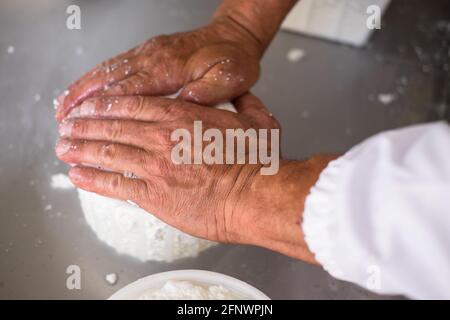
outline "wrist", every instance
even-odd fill
[[[278,174],[271,176],[264,176],[257,173],[252,176],[241,196],[233,216],[235,220],[234,225],[239,235],[239,242],[260,246],[307,262],[316,264],[314,256],[307,246],[302,229],[302,217],[305,200],[321,173],[330,161],[336,158],[336,156],[316,156],[306,161],[281,161]]]
[[[227,41],[235,42],[238,46],[238,47],[245,51],[249,56],[257,58],[259,60],[261,59],[264,53],[266,47],[263,41],[250,29],[246,27],[231,16],[227,14],[215,16],[208,26],[216,30],[217,36]]]
[[[260,57],[262,56],[277,32],[282,22],[288,13],[298,0],[248,0],[244,1],[240,0],[223,0],[213,17],[213,21],[231,21],[232,25],[248,34],[258,42]]]

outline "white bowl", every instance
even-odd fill
[[[109,298],[111,300],[138,300],[145,292],[161,289],[168,280],[177,281],[188,281],[207,286],[221,286],[246,299],[251,300],[269,300],[271,299],[262,292],[254,287],[238,279],[222,274],[208,271],[196,270],[179,270],[155,274],[142,278],[124,287],[118,291]]]

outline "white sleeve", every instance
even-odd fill
[[[381,133],[368,139],[328,165],[306,199],[302,226],[308,246],[325,269],[336,278],[352,282],[376,292],[384,294],[401,294],[418,299],[450,299],[450,127],[444,121]]]

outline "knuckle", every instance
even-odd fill
[[[186,129],[189,131],[191,131],[194,125],[194,120],[198,119],[191,113],[187,116],[178,121],[176,125],[176,129],[181,128]]]
[[[119,138],[123,135],[123,126],[121,121],[115,120],[113,121],[112,121],[111,125],[104,125],[105,135],[113,140],[117,140]]]
[[[139,153],[134,157],[133,161],[136,166],[141,170],[147,173],[152,170],[151,169],[152,162],[154,159],[147,154],[147,152],[146,151],[144,155],[143,155],[140,153]]]
[[[141,96],[137,96],[133,98],[125,105],[125,109],[126,113],[134,117],[136,117],[142,114],[144,110],[144,105],[145,97]]]
[[[140,201],[147,201],[148,195],[147,189],[146,185],[143,186],[139,184],[131,184],[129,198],[135,198]]]
[[[163,120],[170,119],[175,119],[181,117],[183,117],[184,112],[185,114],[185,110],[182,106],[182,103],[178,101],[174,101],[172,102],[164,108],[165,111],[163,116]]]
[[[169,164],[167,160],[162,157],[155,157],[153,160],[153,168],[155,172],[156,173],[160,176],[166,176],[169,171],[170,164]]]
[[[102,71],[106,71],[111,63],[111,59],[107,59],[109,60],[102,61],[97,67]]]
[[[109,143],[109,144],[102,145],[100,149],[100,156],[107,161],[112,161],[110,160],[114,159],[117,154],[117,150],[114,144]]]
[[[147,170],[149,166],[149,159],[145,156],[141,156],[143,157],[137,157],[136,161],[135,161],[137,165],[140,168],[144,168],[142,169]]]
[[[193,134],[192,130],[194,123],[192,119],[183,118],[172,122],[167,126],[163,128],[159,131],[159,138],[158,143],[161,147],[163,151],[169,155],[174,147],[180,143],[180,138],[172,138],[173,133],[179,130],[186,130],[192,135]]]
[[[79,158],[79,157],[84,155],[84,144],[80,141],[72,141],[71,140],[68,154],[73,157]]]
[[[172,146],[171,136],[172,132],[173,131],[171,127],[167,126],[161,126],[163,125],[159,126],[155,129],[153,128],[151,129],[152,133],[151,135],[146,135],[149,136],[153,136],[154,141],[164,149],[168,148]]]
[[[128,95],[129,93],[128,85],[128,80],[126,80],[122,82],[118,82],[118,83],[114,85],[114,90],[117,94],[122,95]]]
[[[154,79],[154,78],[153,74],[150,71],[143,69],[139,72],[138,76],[140,77],[142,81],[150,81]]]
[[[161,183],[156,183],[148,181],[146,181],[146,190],[147,196],[152,205],[159,208],[164,208],[166,203],[167,203],[167,198],[163,190],[163,188],[161,188]]]
[[[161,49],[167,46],[169,40],[169,36],[165,35],[160,35],[151,39],[144,45],[145,49],[156,50]]]
[[[104,185],[106,188],[110,188],[112,190],[119,190],[122,188],[123,184],[123,180],[121,176],[119,175],[112,175],[109,179],[105,179],[104,181]]]
[[[90,126],[88,122],[83,120],[74,120],[73,123],[72,129],[72,133],[74,137],[84,137],[88,135]]]
[[[156,52],[155,57],[156,60],[158,60],[162,62],[167,61],[167,59],[175,59],[179,56],[179,52],[176,48],[169,46],[164,46],[161,51]],[[174,63],[176,63],[176,61],[171,61]],[[164,64],[159,64],[162,66],[164,66]]]
[[[86,99],[81,106],[82,109],[88,113],[94,116],[100,113],[105,109],[106,109],[110,101],[106,101],[104,97],[95,97],[87,99]]]

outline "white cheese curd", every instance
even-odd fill
[[[72,183],[70,179],[67,175],[63,174],[56,174],[51,176],[51,187],[54,189],[74,189],[75,187]]]
[[[87,222],[99,239],[106,243],[113,248],[119,253],[131,256],[141,261],[159,261],[170,262],[178,259],[197,256],[202,251],[217,244],[213,242],[193,237],[178,230],[168,225],[144,210],[134,205],[121,201],[105,197],[78,189],[79,199]]]
[[[210,286],[206,286],[187,281],[176,281],[170,280],[165,283],[163,287],[157,290],[147,291],[139,297],[139,300],[240,300],[244,298],[222,286],[218,286],[214,285]]]

